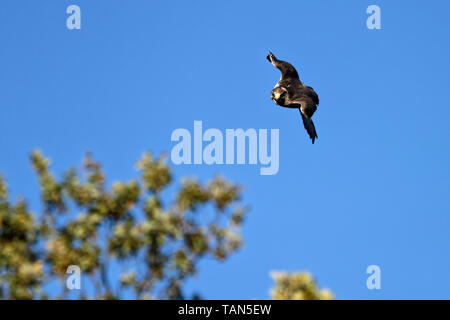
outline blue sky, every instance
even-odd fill
[[[225,263],[206,261],[201,264],[199,275],[188,282],[188,291],[195,291],[210,299],[232,299],[268,298],[272,284],[270,270],[309,271],[315,275],[320,285],[329,288],[341,299],[449,299],[450,271],[450,169],[449,46],[448,1],[298,1],[159,1],[81,0],[61,1],[3,0],[0,5],[0,171],[5,175],[14,195],[21,194],[29,199],[35,212],[40,209],[37,182],[28,162],[28,153],[37,147],[53,160],[53,171],[60,174],[70,166],[79,164],[87,149],[102,163],[110,182],[137,176],[132,166],[144,151],[169,152],[174,144],[169,138],[175,128],[193,129],[193,120],[203,120],[203,128],[275,128],[280,129],[280,171],[274,176],[259,176],[259,165],[230,166],[184,165],[173,168],[175,176],[196,176],[205,182],[218,173],[245,186],[244,200],[252,209],[243,227],[245,247]],[[279,57],[294,64],[304,82],[316,89],[321,102],[314,118],[319,138],[315,145],[310,144],[297,111],[276,107],[268,97],[280,74],[264,59],[269,49]],[[382,274],[381,290],[370,291],[366,287],[366,267],[373,264],[380,265]],[[80,6],[82,13],[82,30],[66,29],[66,7],[72,4]],[[382,30],[368,30],[366,9],[372,3],[381,7]]]

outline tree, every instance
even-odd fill
[[[99,299],[142,298],[176,299],[185,297],[182,288],[184,281],[197,272],[197,266],[200,260],[208,256],[222,262],[243,245],[239,230],[248,210],[241,205],[241,186],[231,183],[219,176],[205,185],[194,179],[184,179],[178,189],[170,199],[171,172],[164,156],[155,159],[150,153],[145,153],[136,165],[140,173],[140,178],[126,182],[116,182],[107,188],[106,179],[99,163],[93,160],[90,154],[86,155],[80,172],[74,168],[70,169],[58,181],[50,171],[50,161],[37,150],[30,155],[32,165],[38,176],[42,202],[42,211],[38,214],[32,213],[24,199],[19,198],[14,204],[10,199],[4,178],[0,177],[0,299],[91,298]],[[319,290],[313,278],[307,273],[272,273],[276,283],[272,293],[272,299],[332,299],[333,295],[327,290]],[[77,296],[69,295],[70,290],[64,282],[73,267],[81,271],[84,280],[81,290],[77,290]],[[60,282],[61,292],[49,295],[48,284],[55,280]],[[119,276],[111,276],[111,271],[119,272]]]
[[[20,198],[12,204],[4,179],[0,177],[0,298],[15,299],[48,298],[45,285],[55,279],[65,282],[67,268],[72,265],[78,266],[92,291],[80,289],[78,298],[121,298],[127,292],[129,298],[183,298],[182,283],[196,272],[196,267],[201,259],[208,256],[221,261],[240,248],[242,243],[239,230],[247,210],[240,205],[241,187],[218,176],[205,185],[194,179],[185,179],[169,204],[165,203],[168,197],[164,192],[172,182],[172,175],[164,157],[155,158],[146,152],[137,164],[141,179],[115,183],[108,189],[101,166],[88,154],[85,158],[81,174],[74,168],[67,171],[62,179],[57,180],[49,170],[50,162],[37,150],[31,154],[31,163],[38,176],[43,206],[42,213],[35,215],[28,207],[27,202]],[[63,284],[63,291],[56,297],[67,298],[70,290]],[[111,269],[120,270],[120,277],[110,277]]]
[[[293,273],[279,272],[273,272],[272,277],[275,281],[275,285],[271,292],[272,299],[277,300],[330,300],[334,299],[334,295],[328,289],[319,289],[315,280],[308,272]]]

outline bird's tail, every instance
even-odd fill
[[[318,138],[316,130],[313,122],[312,119],[307,116],[300,111],[302,110],[299,109],[301,114],[304,126],[308,134],[311,139],[313,144],[314,144],[316,138]]]

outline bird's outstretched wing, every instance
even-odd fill
[[[306,115],[302,110],[302,108],[299,108],[300,114],[301,114],[304,126],[309,136],[312,141],[312,144],[314,144],[316,138],[318,138],[316,130],[313,122],[311,118]]]
[[[305,99],[301,99],[297,101],[296,102],[297,105],[301,115],[304,126],[308,134],[311,139],[313,144],[314,144],[316,138],[318,138],[316,130],[313,122],[311,118],[317,108],[313,100],[307,98]]]
[[[269,51],[267,58],[273,65],[281,71],[282,75],[280,81],[280,82],[286,80],[291,79],[295,79],[299,80],[299,76],[296,70],[290,63],[280,60],[277,59],[274,54]]]

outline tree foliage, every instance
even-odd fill
[[[204,185],[195,179],[184,179],[176,191],[171,190],[172,174],[164,157],[155,158],[149,153],[145,153],[136,165],[140,173],[139,178],[126,182],[116,182],[109,186],[99,163],[87,154],[80,170],[71,167],[59,180],[50,172],[50,161],[38,151],[34,151],[30,157],[32,166],[37,174],[42,202],[42,209],[37,215],[30,210],[26,201],[21,198],[11,201],[5,179],[0,175],[0,299],[26,299],[69,298],[69,291],[65,284],[68,267],[74,265],[79,267],[84,279],[82,288],[74,298],[114,299],[127,298],[154,298],[173,299],[184,298],[183,282],[196,273],[199,261],[207,256],[219,261],[224,260],[241,247],[242,241],[239,231],[247,211],[241,204],[241,187],[219,176]],[[273,299],[289,300],[334,299],[333,294],[327,290],[320,290],[310,273],[286,273],[274,272],[275,285],[271,293]],[[54,281],[61,290],[56,294],[48,287]]]
[[[334,295],[328,289],[319,289],[317,284],[312,275],[306,272],[295,273],[277,272],[273,272],[272,277],[275,282],[274,288],[271,290],[272,299],[277,300],[330,300],[334,299]]]
[[[46,286],[53,278],[63,289],[57,297],[66,298],[69,293],[64,283],[68,266],[77,265],[82,271],[85,287],[92,287],[92,293],[82,289],[79,293],[79,298],[123,298],[126,292],[128,298],[161,298],[170,299],[183,298],[182,284],[185,280],[196,273],[198,264],[202,258],[209,257],[222,261],[241,247],[242,242],[239,230],[247,211],[240,205],[241,187],[231,183],[221,177],[217,177],[205,185],[194,179],[184,179],[177,192],[171,192],[172,175],[164,157],[155,158],[149,153],[145,153],[137,164],[141,178],[125,182],[117,182],[108,187],[105,176],[99,163],[87,154],[81,170],[69,169],[61,179],[56,179],[50,170],[50,161],[37,150],[31,154],[31,163],[38,176],[43,207],[39,214],[33,213],[22,198],[13,203],[10,199],[5,181],[0,176],[0,298],[23,299],[55,297],[48,295]],[[111,272],[118,272],[119,276],[111,276]]]

